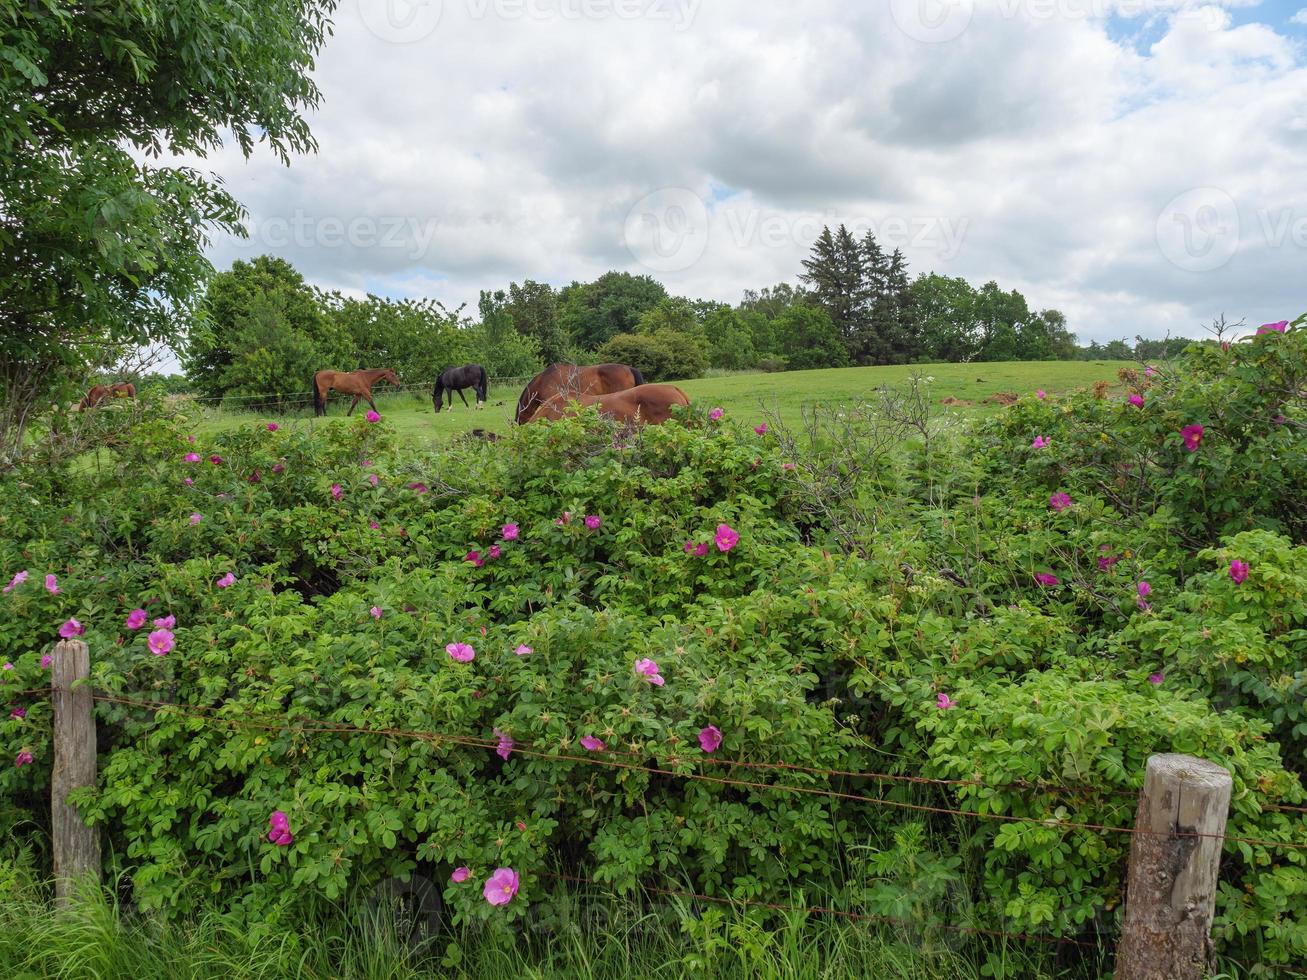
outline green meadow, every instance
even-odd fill
[[[1117,383],[1117,371],[1131,361],[1052,361],[882,366],[773,373],[726,374],[676,382],[697,405],[724,408],[729,417],[742,421],[762,420],[767,413],[797,423],[806,404],[854,402],[881,387],[903,385],[916,375],[929,381],[932,404],[941,413],[971,418],[996,412],[1002,407],[991,398],[1002,393],[1029,394],[1039,389],[1055,394],[1089,386],[1099,380]],[[378,408],[401,435],[423,444],[438,445],[476,428],[503,433],[511,424],[521,384],[491,386],[485,408],[465,407],[456,394],[453,408],[434,413],[429,391],[386,392],[384,384],[376,389]],[[218,431],[255,420],[276,421],[281,424],[314,426],[316,420],[306,405],[288,414],[241,412],[225,407],[204,409],[200,431]],[[329,416],[341,416],[348,409],[349,399],[333,395],[328,407]],[[358,411],[367,411],[362,402]]]

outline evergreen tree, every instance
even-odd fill
[[[838,337],[850,356],[859,363],[867,363],[874,344],[870,339],[872,297],[866,272],[863,249],[842,223],[834,234],[826,226],[814,243],[811,256],[803,261],[805,271],[799,278],[811,286],[815,297],[834,323]]]

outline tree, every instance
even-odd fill
[[[1007,361],[1020,359],[1020,332],[1031,316],[1024,296],[1015,290],[1003,292],[993,280],[985,284],[976,294],[976,310],[980,333],[977,359],[984,361]]]
[[[731,370],[742,370],[756,366],[758,358],[749,324],[739,312],[723,304],[709,312],[703,320],[703,331],[709,345],[709,360],[712,367]]]
[[[927,360],[942,362],[963,362],[972,360],[979,351],[979,328],[976,291],[965,279],[929,273],[918,276],[910,288],[910,301],[915,311],[923,355]]]
[[[473,331],[474,360],[482,365],[491,377],[523,377],[535,375],[541,368],[540,345],[536,338],[517,332],[508,304],[508,297],[502,290],[492,293],[481,290],[479,304],[481,322]]]
[[[506,308],[516,330],[524,336],[534,339],[539,345],[540,355],[546,363],[570,360],[571,345],[559,321],[559,299],[552,287],[547,284],[524,280],[522,284],[510,283],[508,304]]]
[[[838,328],[825,309],[816,306],[794,305],[781,312],[774,324],[781,350],[787,359],[789,369],[796,370],[849,366],[850,359],[840,336]]]
[[[866,272],[864,249],[842,223],[834,234],[825,226],[814,244],[811,256],[803,260],[804,272],[799,279],[812,286],[813,294],[829,315],[849,356],[859,363],[867,363],[875,352],[870,313],[874,297]]]
[[[282,158],[315,148],[301,112],[317,105],[320,96],[308,73],[327,28],[330,0],[271,0],[255,13],[245,5],[178,0],[164,8],[148,4],[9,4],[0,26],[0,172],[0,460],[15,457],[38,398],[72,387],[90,369],[112,362],[124,348],[179,338],[192,317],[199,287],[212,271],[202,253],[213,231],[237,232],[243,213],[235,201],[200,171],[139,164],[134,154],[187,153],[204,156],[229,132],[247,157],[257,136]]]
[[[574,282],[559,293],[559,323],[571,342],[589,350],[595,350],[616,334],[634,332],[641,315],[669,296],[664,287],[650,276],[634,276],[629,273],[612,271],[605,274],[592,283],[584,284]]]
[[[200,322],[190,333],[182,349],[182,363],[197,391],[206,396],[220,398],[232,393],[283,395],[308,389],[308,374],[323,368],[351,370],[362,365],[359,350],[347,328],[325,315],[319,296],[287,260],[264,255],[249,262],[237,260],[228,271],[213,276],[203,297]],[[257,358],[263,366],[253,372],[241,359]],[[260,346],[281,354],[260,355]],[[266,387],[256,387],[252,378],[258,376]]]

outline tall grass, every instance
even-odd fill
[[[773,919],[721,905],[703,909],[672,901],[610,897],[598,904],[577,894],[514,923],[497,918],[490,924],[451,926],[440,916],[415,915],[411,903],[363,896],[344,906],[323,906],[306,919],[249,919],[215,906],[182,922],[133,911],[104,890],[89,890],[70,910],[55,911],[45,888],[17,864],[0,864],[0,977],[81,977],[174,980],[181,978],[359,978],[363,980],[404,980],[421,977],[530,978],[605,978],[703,976],[716,978],[891,977],[903,980],[979,980],[988,961],[988,976],[1035,978],[1074,975],[1058,969],[1049,950],[1002,943],[922,944],[922,937],[897,935],[882,926],[792,912]]]

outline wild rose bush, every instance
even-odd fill
[[[955,442],[905,447],[902,467],[860,488],[857,506],[877,515],[876,531],[846,555],[834,527],[817,522],[772,430],[698,413],[624,441],[596,419],[522,428],[497,444],[465,443],[431,456],[396,443],[384,422],[333,420],[313,434],[258,426],[190,442],[185,426],[151,412],[98,468],[9,473],[0,500],[0,577],[30,573],[0,598],[3,691],[47,686],[41,656],[70,619],[85,627],[99,701],[100,784],[80,801],[108,833],[107,861],[126,871],[141,905],[185,911],[199,883],[259,917],[287,915],[312,895],[335,899],[394,875],[444,880],[444,903],[462,917],[514,918],[561,887],[553,872],[577,873],[626,889],[645,882],[744,899],[788,901],[795,889],[839,890],[852,908],[914,919],[926,908],[955,924],[1087,936],[1113,930],[1120,905],[1129,835],[982,818],[986,814],[1129,827],[1148,754],[1186,751],[1227,765],[1236,781],[1229,833],[1271,843],[1226,846],[1217,931],[1227,952],[1287,963],[1307,956],[1306,852],[1272,845],[1307,843],[1303,815],[1269,807],[1304,804],[1303,680],[1307,566],[1300,501],[1252,482],[1302,478],[1304,332],[1293,328],[1130,380],[1143,401],[1029,397]],[[13,765],[0,769],[6,830],[46,822],[50,754],[48,698],[9,696],[0,731]],[[967,782],[942,788],[821,773],[878,772]],[[775,788],[768,784],[880,798],[895,806]],[[925,805],[977,814],[959,818],[907,808]]]

